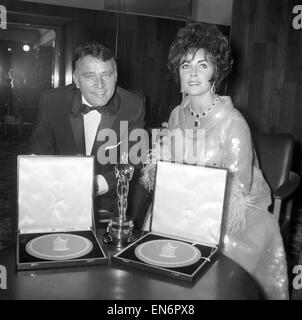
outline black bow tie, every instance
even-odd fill
[[[108,111],[108,107],[106,106],[101,106],[91,107],[87,105],[83,104],[81,106],[81,112],[83,115],[88,113],[93,110],[95,110],[99,112],[100,113],[104,113]]]

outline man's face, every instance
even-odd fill
[[[117,78],[117,74],[115,61],[113,59],[105,61],[103,61],[91,56],[86,56],[78,61],[77,60],[74,73],[73,78],[76,85],[81,91],[81,92],[87,101],[89,103],[93,106],[105,106],[114,94]]]

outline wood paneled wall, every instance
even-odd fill
[[[167,68],[167,60],[169,47],[173,40],[178,29],[186,24],[181,21],[175,21],[164,19],[130,15],[121,15],[120,24],[120,32],[118,54],[117,60],[120,74],[119,79],[120,84],[127,88],[141,88],[145,91],[147,98],[147,112],[146,117],[147,125],[152,126],[160,126],[163,121],[167,121],[172,108],[179,104],[181,98],[179,86],[174,81],[170,75]]]
[[[302,3],[296,0],[234,0],[233,11],[231,37],[234,60],[234,69],[228,80],[228,90],[233,99],[236,106],[245,116],[252,130],[265,133],[270,132],[291,133],[296,141],[296,149],[294,163],[295,169],[302,175],[302,29],[297,30],[293,28],[292,21],[295,16],[292,12],[294,6]]]
[[[165,19],[142,16],[123,14],[119,14],[119,21],[117,49],[118,84],[127,89],[134,88],[143,90],[146,96],[146,125],[151,127],[160,126],[162,122],[168,120],[171,109],[177,105],[180,101],[181,97],[179,88],[171,77],[167,69],[167,60],[169,47],[173,40],[178,29],[186,24],[184,22]],[[73,34],[75,46],[84,40],[93,39],[98,40],[115,51],[116,41],[117,21],[118,17],[116,13],[102,12],[96,12],[93,16],[89,16],[90,12],[86,14],[81,13],[75,17]]]
[[[119,21],[118,54],[117,58],[118,70],[118,83],[125,88],[135,88],[143,90],[146,96],[147,111],[146,118],[146,125],[153,127],[160,126],[162,122],[168,119],[171,109],[179,103],[181,99],[180,90],[168,72],[167,65],[168,49],[179,28],[185,25],[185,21],[180,21],[144,16],[120,14]],[[9,10],[25,13],[33,13],[38,16],[43,15],[58,18],[67,18],[64,28],[62,46],[60,53],[64,58],[62,69],[63,71],[61,85],[65,83],[64,73],[65,69],[70,71],[71,60],[73,49],[83,41],[92,40],[98,40],[115,51],[116,43],[116,32],[118,13],[53,6],[8,0],[2,0]]]

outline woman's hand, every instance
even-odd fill
[[[149,170],[149,174],[148,172],[149,176],[150,184],[152,185],[152,189],[154,189],[155,183],[156,169],[156,165],[152,166]]]
[[[154,188],[155,183],[156,167],[156,163],[152,164],[151,163],[142,169],[142,175],[140,178],[140,182],[150,193]]]

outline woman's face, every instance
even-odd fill
[[[211,83],[208,81],[212,79],[214,74],[215,68],[214,64],[210,62],[207,58],[203,49],[199,49],[194,56],[190,53],[184,58],[180,66],[179,71],[181,86],[185,93],[195,96],[204,94],[210,91],[211,87]]]

